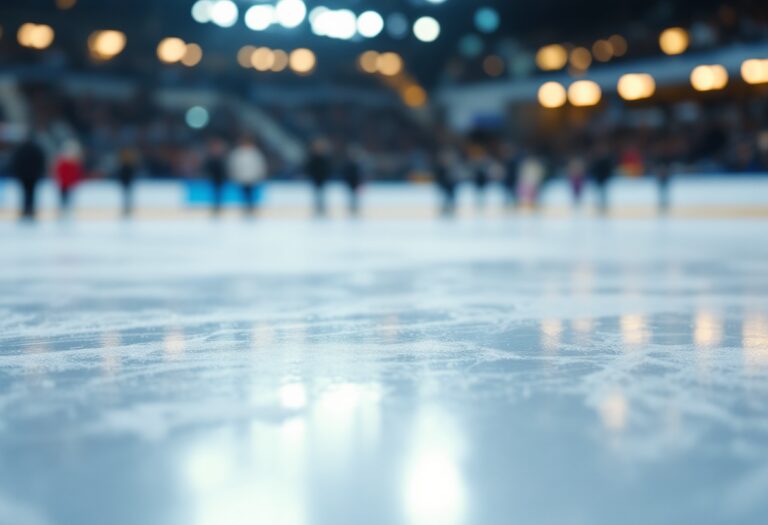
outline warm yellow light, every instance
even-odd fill
[[[483,64],[483,69],[486,74],[493,77],[497,77],[504,73],[505,67],[504,60],[500,57],[496,55],[490,55],[484,59]]]
[[[567,96],[568,94],[568,100],[575,106],[592,106],[599,103],[602,95],[600,87],[595,82],[588,80],[581,80],[575,82],[569,86]]]
[[[203,54],[202,48],[196,43],[187,44],[185,52],[181,60],[182,64],[188,67],[193,67],[199,63],[202,60]]]
[[[259,71],[269,71],[274,64],[275,60],[274,54],[271,49],[264,47],[259,47],[252,52],[251,59],[251,63],[254,68]]]
[[[768,83],[768,59],[748,59],[743,62],[741,66],[741,74],[744,81],[750,84],[757,84]]]
[[[273,58],[274,58],[272,66],[271,71],[275,72],[279,72],[285,70],[289,62],[289,58],[287,53],[281,49],[273,50]]]
[[[612,46],[613,56],[620,57],[626,54],[628,48],[626,39],[620,35],[616,34],[611,36],[608,40]]]
[[[721,65],[702,65],[695,68],[692,72],[690,78],[691,85],[698,91],[710,91],[722,89],[727,85],[728,79],[728,74],[725,68]]]
[[[372,50],[363,52],[358,59],[358,64],[361,70],[367,73],[371,73],[372,74],[378,71],[378,64],[379,53]]]
[[[304,75],[311,73],[316,65],[316,59],[315,55],[311,50],[304,48],[300,48],[292,51],[289,56],[289,65],[294,72]]]
[[[680,27],[674,27],[664,30],[659,37],[659,44],[662,51],[668,55],[677,55],[686,51],[689,45],[689,36],[687,31]]]
[[[566,50],[562,45],[556,44],[550,44],[539,49],[536,55],[536,63],[539,68],[546,71],[558,70],[563,68],[566,64],[568,60],[568,54]]]
[[[19,29],[17,33],[17,38],[20,45],[31,48],[41,50],[45,49],[51,45],[55,37],[54,30],[49,26],[44,24],[24,23]]]
[[[617,85],[617,90],[620,96],[626,100],[638,100],[651,97],[655,92],[656,86],[654,78],[651,75],[643,73],[632,73],[621,76]]]
[[[382,75],[389,76],[394,76],[400,73],[403,68],[403,62],[401,57],[397,53],[391,52],[386,52],[379,55],[377,61],[377,69]]]
[[[405,104],[411,107],[421,107],[427,102],[427,95],[424,89],[421,86],[414,84],[409,85],[403,90],[402,95]]]
[[[565,88],[559,83],[551,81],[543,84],[538,91],[538,100],[541,105],[546,108],[557,108],[564,105],[567,97]]]
[[[613,45],[610,40],[602,40],[602,39],[595,42],[592,47],[592,53],[595,59],[601,62],[607,62],[613,57],[614,53]]]
[[[172,63],[179,62],[184,56],[186,52],[186,44],[182,39],[175,37],[169,37],[164,39],[158,44],[157,51],[157,55],[160,60],[165,63]]]
[[[241,47],[237,54],[237,58],[238,64],[242,67],[247,69],[252,67],[251,57],[256,48],[250,45]]]
[[[56,0],[56,5],[59,9],[63,10],[67,10],[70,9],[76,5],[77,1],[78,0]]]
[[[91,55],[98,60],[108,60],[120,54],[124,49],[126,45],[126,37],[123,32],[114,30],[103,30],[93,32],[88,39],[88,45]]]
[[[570,55],[570,63],[572,67],[578,70],[585,70],[589,68],[592,62],[592,57],[590,53],[586,48],[582,47],[578,47],[573,49]]]

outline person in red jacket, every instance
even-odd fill
[[[64,143],[56,160],[54,168],[54,174],[59,189],[60,201],[60,209],[62,213],[67,213],[71,205],[71,190],[83,179],[82,152],[78,143],[74,141],[69,141]]]

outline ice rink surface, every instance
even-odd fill
[[[768,220],[727,217],[607,219],[586,214],[563,217],[514,216],[490,218],[373,220],[206,219],[46,221],[33,226],[0,221],[0,525],[277,525],[736,524],[763,525],[768,511]]]

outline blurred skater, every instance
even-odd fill
[[[121,187],[122,197],[122,213],[124,217],[129,217],[133,212],[134,205],[133,198],[134,185],[139,165],[139,153],[135,148],[129,147],[125,147],[120,150],[118,157],[117,180]]]
[[[357,216],[359,213],[359,198],[360,188],[364,179],[364,155],[362,149],[357,145],[351,145],[347,150],[344,164],[342,168],[342,176],[349,193],[349,211],[352,216]]]
[[[46,164],[46,157],[44,149],[32,134],[14,151],[10,163],[10,171],[19,182],[22,194],[21,211],[21,219],[32,220],[36,215],[36,191],[38,182],[45,176]]]
[[[208,144],[208,154],[204,164],[204,172],[209,181],[211,189],[211,211],[214,216],[219,216],[222,206],[224,189],[227,177],[226,156],[226,144],[221,138],[212,138]]]
[[[248,214],[253,214],[256,208],[255,195],[258,185],[266,178],[267,172],[266,160],[251,138],[246,136],[241,139],[239,145],[231,151],[227,160],[228,177],[240,185],[244,202],[244,211]]]
[[[598,200],[598,208],[599,212],[605,214],[608,210],[609,205],[608,200],[608,187],[610,180],[613,176],[615,167],[615,162],[609,146],[603,138],[596,149],[591,168],[592,175],[596,187]]]
[[[68,140],[63,144],[54,164],[54,175],[59,193],[59,211],[61,216],[70,214],[72,192],[75,187],[83,178],[82,151],[78,142],[74,140]]]
[[[566,168],[566,172],[571,192],[573,205],[578,208],[581,204],[583,195],[583,190],[586,178],[586,164],[584,160],[581,156],[574,156],[569,159]]]
[[[525,158],[521,163],[519,171],[519,184],[518,193],[522,203],[533,208],[537,208],[540,201],[540,191],[546,175],[546,167],[543,162],[537,155],[529,154]]]
[[[660,162],[656,169],[656,180],[658,192],[658,212],[663,215],[668,212],[670,205],[670,190],[669,190],[671,179],[671,167],[669,163],[665,162]]]
[[[519,174],[521,161],[521,157],[520,153],[513,143],[505,143],[502,148],[503,176],[502,181],[505,197],[505,203],[508,208],[513,208],[517,206],[518,202],[518,194]]]
[[[330,146],[324,139],[320,138],[313,141],[311,145],[310,150],[305,166],[305,174],[309,179],[313,187],[314,197],[314,211],[316,216],[323,216],[326,212],[325,193],[324,195],[325,186],[329,179],[332,170],[330,154]]]
[[[485,149],[479,146],[475,146],[470,149],[469,153],[472,169],[472,180],[475,190],[476,206],[480,211],[485,207],[487,186],[490,180],[490,162]]]
[[[435,160],[435,181],[442,195],[441,212],[442,216],[454,216],[456,209],[456,189],[458,182],[459,156],[456,150],[450,147],[444,147],[438,154]]]

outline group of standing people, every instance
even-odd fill
[[[511,208],[525,206],[534,209],[539,207],[542,194],[547,185],[561,172],[568,183],[574,207],[581,206],[586,185],[590,180],[595,190],[597,211],[605,214],[609,209],[609,186],[619,167],[615,153],[606,142],[600,142],[592,149],[582,154],[575,154],[566,159],[559,165],[553,157],[536,148],[525,150],[510,143],[501,144],[497,155],[491,155],[486,148],[468,148],[466,152],[457,147],[447,146],[438,151],[433,160],[434,179],[442,196],[441,212],[445,215],[452,215],[456,210],[458,186],[463,182],[470,182],[474,189],[477,209],[482,209],[485,204],[487,190],[491,182],[498,181],[504,191],[506,207]],[[670,187],[673,159],[665,157],[658,157],[653,167],[658,191],[658,208],[661,213],[666,213],[670,205]]]
[[[34,219],[37,212],[37,191],[39,183],[51,172],[58,191],[59,207],[61,215],[66,215],[71,211],[73,190],[85,179],[84,153],[80,143],[74,139],[66,139],[57,149],[52,162],[40,136],[32,133],[17,147],[11,156],[8,169],[11,175],[17,179],[21,192],[21,218],[27,220]],[[125,148],[119,151],[115,176],[122,188],[122,210],[124,215],[130,215],[133,208],[133,186],[139,166],[139,154],[134,148]]]

